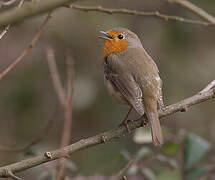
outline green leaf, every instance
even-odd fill
[[[136,130],[134,135],[133,139],[135,143],[140,144],[151,143],[152,141],[151,132],[150,128],[140,128]]]
[[[127,171],[128,176],[129,175],[133,175],[136,174],[138,170],[138,166],[136,165],[131,165]]]
[[[29,150],[24,153],[24,156],[35,156],[37,154],[31,147]]]
[[[37,179],[38,180],[46,180],[49,176],[48,172],[46,171],[41,172],[38,176]]]
[[[50,176],[49,180],[55,180],[55,173],[57,173],[53,170],[50,175]]]
[[[180,147],[179,144],[173,143],[174,142],[169,142],[165,144],[162,149],[164,154],[173,156],[174,155],[178,152]]]
[[[152,168],[153,172],[157,175],[159,174],[167,168],[164,166],[153,166]]]
[[[174,168],[178,168],[178,163],[175,159],[171,158],[168,157],[161,154],[157,154],[156,156],[158,160],[162,162],[167,163],[172,167]]]
[[[184,151],[185,155],[184,158],[186,169],[190,169],[201,160],[204,155],[210,150],[211,146],[211,144],[207,141],[199,136],[196,135],[192,133],[188,133],[188,134],[185,140],[185,146]]]
[[[73,172],[77,170],[77,168],[74,162],[73,161],[68,159],[67,161],[66,159],[65,166],[68,170],[69,170]]]
[[[138,160],[139,159],[144,158],[152,154],[152,150],[148,147],[143,147],[139,149],[136,156]]]
[[[50,172],[48,171],[44,171],[40,173],[37,179],[38,180],[54,180],[55,178],[55,171],[54,170]]]
[[[141,169],[141,172],[143,175],[145,177],[149,180],[157,180],[156,176],[152,169],[150,169],[145,167]]]
[[[120,153],[124,159],[128,161],[129,160],[131,159],[131,154],[126,150],[122,150]]]
[[[208,169],[207,167],[197,167],[199,168],[194,168],[189,171],[186,177],[186,180],[195,180],[206,172]]]
[[[180,174],[178,170],[164,169],[166,170],[164,170],[158,175],[156,180],[181,180]]]

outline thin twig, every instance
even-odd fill
[[[28,46],[20,55],[16,60],[15,58],[15,61],[11,64],[1,73],[0,74],[0,80],[17,65],[21,62],[24,57],[28,54],[35,45],[39,38],[42,32],[44,31],[45,27],[50,19],[51,17],[51,12],[49,12],[46,18],[42,24],[38,31]]]
[[[199,92],[201,94],[208,91],[213,88],[215,87],[215,80],[214,80],[206,86],[203,90]]]
[[[21,8],[24,2],[24,0],[20,0],[20,2],[18,6],[18,8]]]
[[[192,3],[187,0],[166,0],[170,3],[174,3],[179,5],[191,11],[195,14],[204,19],[213,24],[215,24],[215,17],[214,17],[202,9]]]
[[[11,171],[8,171],[8,176],[15,180],[22,180],[22,178],[20,178],[12,173]]]
[[[10,25],[7,25],[3,31],[0,35],[0,41],[4,35],[9,31],[10,27]],[[12,0],[14,1],[11,1],[3,3],[3,5],[9,5],[15,2],[17,0]],[[20,0],[20,4],[19,2],[18,8],[21,8],[24,2],[24,0]]]
[[[24,6],[21,8],[17,10],[18,9],[13,9],[11,10],[0,14],[0,28],[1,28],[9,24],[14,24],[18,22],[26,20],[26,19],[36,15],[42,14],[49,11],[63,6],[69,3],[73,3],[78,0],[60,0],[62,1],[56,0],[45,0],[43,1],[41,0],[36,3],[30,2],[26,2]],[[208,22],[212,22],[210,23],[204,22],[192,20],[187,19],[187,22],[185,18],[177,17],[175,19],[173,15],[173,20],[184,22],[197,24],[204,25],[214,24],[213,16],[212,19]],[[201,13],[202,14],[205,19],[209,20],[211,18],[208,18],[208,12],[206,16],[205,17],[205,13],[202,13],[197,8],[197,12],[194,8],[193,11],[196,15],[197,14]],[[177,0],[180,4],[180,1],[183,1],[182,3],[186,2],[185,1],[186,0]],[[129,13],[123,13],[125,14],[133,14],[133,12]],[[164,17],[159,17],[165,19],[167,19]],[[189,8],[185,6],[183,6],[186,8]],[[97,11],[101,11],[99,10],[94,10]],[[154,16],[158,16],[156,15],[151,15]],[[110,13],[112,12],[108,12],[106,13]],[[167,18],[169,17],[167,14]],[[31,11],[28,10],[31,9]],[[187,4],[190,2],[186,3]],[[171,15],[170,18],[171,20]],[[171,0],[173,1],[175,0]]]
[[[5,34],[9,31],[10,27],[10,25],[7,25],[0,35],[0,41],[2,39]]]
[[[68,146],[64,147],[64,148],[53,151],[50,152],[52,156],[53,157],[49,158],[43,155],[35,156],[35,157],[20,161],[21,162],[14,163],[0,168],[0,177],[7,177],[9,176],[5,172],[9,170],[13,173],[19,172],[39,165],[44,163],[58,159],[63,157],[67,157],[74,153],[75,152],[91,147],[104,143],[106,143],[112,140],[120,137],[124,135],[128,134],[126,127],[120,127],[113,129],[95,136],[80,140],[77,142]],[[185,107],[189,107],[193,105],[201,103],[211,99],[215,98],[215,88],[214,88],[202,94],[197,93],[197,94],[193,96],[166,107],[163,112],[159,112],[159,117],[161,118],[180,111]],[[129,128],[131,131],[137,128],[142,127],[142,119],[129,123]]]
[[[66,4],[74,2],[78,0],[37,0],[35,1],[26,1],[22,7],[23,8],[13,8],[3,12],[0,12],[0,28],[2,28],[9,24],[16,24],[17,22],[21,22],[31,17],[38,16],[36,15],[41,15],[48,12],[61,7],[65,5]]]
[[[73,66],[72,66],[70,61],[72,61],[71,57],[68,56],[66,59],[67,69],[67,96],[65,90],[63,87],[57,67],[55,58],[54,51],[52,48],[48,48],[47,51],[47,59],[50,71],[51,76],[52,78],[56,93],[62,106],[64,110],[64,119],[62,135],[60,146],[60,148],[62,148],[68,145],[70,141],[71,128],[72,110],[72,92],[73,86],[72,88],[73,79],[72,81],[73,75]],[[60,158],[57,163],[56,180],[58,180],[62,179],[64,168],[64,166],[65,158]]]
[[[93,6],[95,7],[89,6],[84,6],[69,4],[71,5],[66,5],[66,7],[71,8],[82,11],[92,11],[105,13],[110,14],[126,14],[140,16],[148,16],[157,17],[162,19],[166,21],[170,20],[181,21],[179,22],[194,24],[203,25],[208,26],[206,25],[210,25],[213,23],[210,23],[202,21],[195,20],[183,18],[183,17],[168,15],[159,13],[161,12],[156,11],[148,12],[140,11],[125,9],[114,9],[106,8],[99,6]]]
[[[49,47],[46,52],[48,65],[49,69],[52,79],[55,90],[59,99],[60,104],[63,106],[65,105],[66,100],[65,91],[62,85],[59,74],[56,63],[55,58],[54,50],[53,49]]]
[[[70,103],[71,105],[72,101],[73,87],[74,68],[73,62],[74,64],[74,62],[71,56],[69,55],[68,54],[66,59],[67,71],[67,93],[68,103]]]
[[[137,158],[135,157],[131,159],[125,164],[125,166],[121,169],[120,170],[120,171],[116,173],[116,174],[112,176],[111,180],[116,180],[120,179],[120,178],[123,174],[129,167],[137,162]]]
[[[66,59],[67,71],[67,88],[66,103],[64,107],[64,122],[61,141],[60,148],[62,148],[68,145],[69,145],[70,141],[71,132],[72,116],[72,103],[73,85],[73,76],[74,72],[73,63],[73,59],[68,55]],[[56,180],[61,180],[63,176],[65,160],[65,158],[60,158],[57,163]]]

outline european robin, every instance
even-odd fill
[[[159,71],[155,63],[145,50],[142,45],[140,40],[136,34],[125,28],[118,27],[107,31],[99,31],[105,36],[98,36],[104,40],[103,47],[103,62],[102,62],[104,73],[104,81],[107,88],[109,92],[114,98],[118,103],[128,105],[131,107],[127,115],[128,115],[131,109],[134,109],[139,115],[143,116],[145,111],[148,120],[151,126],[151,130],[152,138],[154,145],[163,145],[163,137],[159,119],[158,116],[158,108],[162,109],[164,107],[163,103],[162,92],[162,81],[159,75]],[[121,123],[127,125],[127,117],[126,119]]]

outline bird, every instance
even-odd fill
[[[103,45],[103,57],[102,64],[104,75],[104,82],[110,94],[118,103],[130,106],[130,108],[125,118],[121,124],[128,125],[128,120],[127,118],[131,110],[134,109],[141,117],[146,113],[147,120],[151,126],[152,143],[156,146],[161,146],[163,143],[163,136],[158,114],[158,109],[163,111],[164,107],[162,92],[162,81],[159,75],[159,71],[157,66],[153,60],[143,47],[141,42],[138,36],[133,32],[125,28],[121,27],[116,27],[106,31],[99,31],[104,35],[98,37],[104,40]]]

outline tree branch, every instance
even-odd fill
[[[123,174],[123,172],[124,174],[126,170],[130,168],[129,167],[133,165],[134,164],[136,164],[137,160],[137,159],[138,158],[134,157],[130,159],[122,169],[120,169],[120,171],[113,175],[112,176],[110,179],[111,180],[119,180],[120,178]]]
[[[10,25],[7,25],[1,33],[0,36],[0,41],[4,35],[9,31],[10,27]]]
[[[208,91],[213,88],[215,87],[215,80],[214,80],[206,86],[203,90],[199,92],[201,94]]]
[[[169,20],[174,20],[186,23],[196,24],[203,25],[208,25],[215,24],[215,18],[200,8],[185,0],[165,0],[172,3],[176,3],[198,15],[207,20],[208,22],[201,21],[183,18],[183,17],[167,15],[159,13],[158,11],[152,12],[145,12],[132,10],[122,9],[113,9],[103,8],[99,6],[95,7],[80,6],[76,5],[72,6],[70,4],[70,7],[78,10],[87,11],[94,11],[106,13],[111,14],[126,14],[142,16],[152,16],[160,18],[166,20],[171,19]],[[41,0],[37,2],[26,2],[23,6],[22,8],[9,10],[0,14],[0,28],[10,24],[14,24],[20,21],[22,21],[33,16],[35,16],[63,6],[66,6],[66,4],[74,2],[78,0]]]
[[[215,24],[215,17],[214,17],[202,9],[188,1],[189,0],[165,0],[168,1],[170,3],[174,3],[180,5],[180,6],[189,10],[200,17],[204,19],[213,24]]]
[[[85,12],[91,11],[100,12],[110,14],[125,14],[139,16],[148,16],[157,17],[159,18],[167,21],[168,20],[180,21],[180,22],[193,24],[204,25],[212,25],[212,23],[210,23],[202,21],[195,20],[183,18],[183,17],[168,15],[159,13],[161,12],[156,11],[152,11],[148,12],[140,11],[125,9],[114,9],[106,8],[99,6],[93,6],[95,7],[89,6],[84,6],[69,4],[71,5],[66,5],[66,7],[71,8],[82,11],[87,11]]]
[[[49,47],[50,48],[47,48],[46,54],[47,58],[46,58],[47,60],[49,69],[53,83],[55,91],[58,97],[60,103],[64,108],[66,101],[65,90],[62,85],[56,63],[55,58],[54,50],[53,49]]]
[[[49,12],[46,18],[43,22],[38,31],[30,43],[24,51],[19,55],[17,59],[15,59],[15,61],[7,67],[4,71],[0,73],[0,80],[9,72],[18,64],[22,61],[22,60],[31,50],[35,45],[39,38],[42,32],[44,31],[45,27],[49,21],[51,17],[51,12]]]
[[[15,180],[23,180],[17,176],[16,176],[10,171],[6,172],[8,173],[8,176]]]
[[[61,82],[59,73],[57,68],[54,51],[52,48],[48,48],[47,51],[47,59],[50,72],[54,86],[57,95],[60,103],[62,107],[64,110],[64,119],[62,135],[60,144],[60,148],[62,148],[68,145],[69,145],[70,141],[71,132],[72,116],[72,108],[73,80],[73,75],[74,71],[73,64],[73,60],[68,54],[66,58],[67,72],[67,90],[64,89]],[[58,180],[62,179],[63,174],[64,170],[64,164],[65,160],[64,158],[60,158],[57,162],[56,171],[56,180]]]
[[[73,73],[74,75],[73,61],[72,57],[69,55],[68,54],[66,58],[67,72],[67,88],[66,101],[64,107],[64,117],[63,132],[62,134],[60,148],[62,148],[70,144],[71,131],[72,121],[72,109],[73,91]],[[65,163],[65,158],[62,158],[58,160],[56,170],[56,180],[61,180],[63,176]]]
[[[10,25],[7,25],[4,29],[3,31],[0,35],[0,41],[4,35],[9,31],[10,27]],[[24,0],[20,0],[18,7],[19,8],[21,8],[24,2]],[[7,6],[9,4],[10,6],[10,4],[15,2],[17,0],[12,0],[14,1],[9,1],[8,4],[6,3]],[[3,4],[4,4],[4,3],[3,2]]]
[[[5,166],[0,168],[0,177],[9,177],[9,174],[6,172],[10,172],[14,173],[22,171],[39,165],[44,163],[58,159],[64,157],[68,157],[73,153],[77,151],[101,144],[120,137],[123,135],[127,134],[127,129],[124,127],[119,127],[108,131],[86,139],[83,139],[75,143],[65,147],[64,148],[49,152],[49,156],[45,155],[48,153],[31,158],[15,163]],[[208,91],[202,93],[198,93],[195,95],[171,105],[167,106],[163,112],[159,112],[159,116],[160,118],[174,113],[179,111],[183,111],[189,107],[196,104],[215,98],[215,88],[213,88]],[[142,119],[140,119],[133,122],[129,123],[129,130],[133,130],[142,126]]]
[[[55,9],[67,4],[68,3],[72,3],[78,0],[39,0],[41,1],[29,2],[25,2],[23,6],[20,8],[14,8],[10,10],[0,13],[0,28],[10,24],[14,24],[18,22],[22,21],[33,16],[39,15]]]

